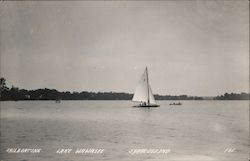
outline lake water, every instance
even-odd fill
[[[179,161],[247,161],[249,157],[249,101],[182,101],[183,106],[169,106],[170,101],[157,101],[161,106],[157,108],[133,108],[131,101],[62,101],[60,104],[53,101],[19,101],[17,102],[1,102],[1,161],[96,161],[100,160],[111,161],[126,161],[130,160],[143,161],[156,161],[160,160]],[[134,154],[128,153],[132,149],[167,149],[172,150],[166,154]],[[30,153],[7,153],[7,148],[42,148],[41,152],[36,154]],[[103,154],[77,154],[73,153],[76,148],[93,148],[104,149]],[[59,154],[55,152],[60,148],[74,149],[68,154]]]

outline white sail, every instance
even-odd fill
[[[148,82],[147,69],[146,69],[143,74],[138,84],[138,86],[137,86],[132,100],[134,101],[141,102],[148,102]]]
[[[140,102],[141,103],[140,106],[143,105],[142,107],[158,107],[158,105],[157,105],[154,97],[150,85],[149,87],[148,73],[147,68],[146,68],[139,82],[137,87],[136,88],[132,101]]]
[[[149,100],[150,104],[152,104],[156,105],[156,102],[154,97],[150,86],[149,87]]]

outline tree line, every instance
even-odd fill
[[[243,92],[239,94],[235,93],[229,93],[231,94],[227,93],[226,93],[223,95],[218,96],[214,97],[214,100],[249,100],[250,96],[249,93],[245,93]]]
[[[48,89],[48,88],[32,90],[23,89],[19,89],[18,87],[13,86],[10,88],[6,86],[6,82],[5,78],[0,78],[0,95],[1,101],[26,100],[131,100],[133,96],[133,94],[121,92],[87,92],[89,91],[75,92],[65,91],[61,92],[55,89]],[[154,95],[156,100],[204,100],[204,98],[202,97],[193,96],[181,95],[177,96],[165,95],[161,95],[155,94],[157,95]],[[226,93],[223,95],[212,98],[215,100],[245,100],[249,99],[249,94],[245,93],[238,94],[232,93],[230,94]]]
[[[120,92],[89,92],[85,91],[81,92],[71,92],[67,91],[65,92],[61,92],[55,89],[48,89],[48,88],[32,90],[20,89],[17,87],[12,86],[11,88],[7,87],[6,85],[6,81],[4,78],[0,78],[1,88],[1,101],[16,100],[59,100],[109,100],[127,100],[132,99],[132,94],[124,93]]]

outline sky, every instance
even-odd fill
[[[70,1],[32,1],[0,2],[0,65],[1,77],[5,77],[8,86],[13,85],[24,89],[52,88],[61,91],[109,91],[133,93],[142,74],[147,66],[149,73],[149,82],[154,94],[166,94],[177,95],[184,94],[196,96],[211,96],[220,95],[226,92],[249,92],[249,4],[248,0],[236,1],[209,1],[192,0],[188,1]]]

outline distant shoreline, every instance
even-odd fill
[[[133,94],[122,92],[90,92],[86,91],[78,92],[63,91],[63,92],[58,91],[55,89],[47,89],[49,88],[30,90],[24,89],[20,89],[17,87],[12,86],[11,88],[10,88],[6,86],[6,81],[4,78],[0,78],[0,101],[24,101],[47,100],[132,100]],[[200,96],[189,96],[184,94],[180,95],[163,95],[155,94],[154,96],[156,100],[211,100],[249,100],[249,93],[246,93],[243,92],[239,93],[225,93],[224,95],[207,97],[207,96],[202,97]]]
[[[205,99],[201,100],[156,100],[159,101],[250,101],[248,100],[214,100]],[[19,102],[26,101],[31,102],[40,101],[44,102],[43,101],[45,102],[46,101],[53,101],[53,102],[57,100],[0,100],[0,102]],[[63,101],[132,101],[130,100],[60,100]]]
[[[13,88],[6,88],[3,90],[1,90],[1,101],[46,101],[65,100],[69,100],[73,101],[74,100],[132,100],[133,94],[122,92],[89,92],[85,91],[81,92],[70,92],[68,91],[64,92],[60,92],[55,89],[47,89],[49,88],[33,90],[20,89],[16,87],[11,87]],[[225,93],[224,95],[212,97],[206,97],[182,95],[175,96],[169,95],[161,95],[155,94],[154,96],[156,100],[170,100],[174,101],[179,100],[230,100],[249,100],[249,94],[247,93],[243,93],[243,92],[239,94],[235,93]]]

